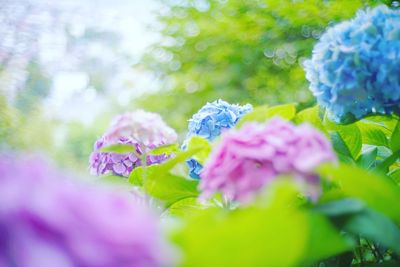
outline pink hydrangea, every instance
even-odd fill
[[[124,267],[145,267],[168,266],[174,261],[171,251],[162,237],[157,218],[143,203],[139,196],[128,194],[128,192],[90,185],[68,179],[48,165],[45,161],[26,156],[19,158],[8,155],[0,155],[0,266],[39,267],[72,267],[76,266],[97,267],[119,266]]]
[[[208,198],[218,191],[222,193],[227,199],[247,202],[252,199],[257,192],[270,183],[278,176],[290,174],[306,188],[308,194],[312,199],[316,199],[320,193],[319,178],[313,171],[315,167],[324,162],[337,160],[330,143],[323,134],[306,124],[298,126],[276,117],[265,124],[247,123],[239,130],[231,130],[223,133],[221,142],[212,152],[201,175],[200,189],[202,190],[202,198]]]
[[[142,165],[142,160],[139,156],[159,146],[170,144],[176,142],[177,138],[176,132],[165,123],[159,114],[147,112],[142,110],[138,110],[130,113],[125,113],[118,116],[113,120],[110,127],[102,137],[96,141],[93,152],[90,157],[90,162],[91,172],[96,175],[111,174],[122,176],[129,176],[130,172],[135,168]],[[124,144],[131,145],[133,149],[136,153],[129,153],[121,154],[105,152],[101,152],[101,148],[115,144]],[[161,155],[148,155],[146,158],[147,165],[160,163],[169,157],[163,154]]]

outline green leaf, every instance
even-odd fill
[[[389,145],[388,139],[385,133],[386,132],[388,132],[384,127],[375,123],[369,123],[362,121],[356,123],[361,132],[363,145],[364,144],[374,145],[377,146],[384,146],[388,147]]]
[[[365,207],[365,205],[360,201],[355,199],[349,198],[346,198],[335,201],[327,202],[319,205],[314,208],[314,210],[325,215],[332,216],[340,216],[348,214],[356,213],[362,211]]]
[[[303,123],[309,123],[313,125],[316,128],[320,130],[326,134],[326,130],[321,119],[319,114],[320,110],[320,108],[318,105],[313,107],[305,109],[296,114],[295,118],[295,122],[298,124]]]
[[[262,106],[259,106],[254,108],[253,111],[250,112],[246,114],[241,118],[240,119],[237,124],[237,127],[241,127],[244,123],[249,122],[264,122],[268,119],[266,116],[270,107],[266,105]]]
[[[186,150],[176,152],[172,158],[160,164],[156,164],[149,166],[135,168],[131,173],[128,180],[132,184],[143,187],[147,194],[164,202],[167,208],[177,202],[187,198],[197,197],[199,193],[197,189],[198,184],[198,180],[187,179],[178,175],[171,173],[172,169],[177,165],[184,162],[187,159],[198,154],[204,158],[211,148],[209,142],[203,138],[199,137],[194,137],[188,142],[188,146]]]
[[[199,212],[188,220],[181,232],[176,235],[175,240],[185,255],[182,267],[220,267],[224,266],[235,267],[257,267],[298,266],[306,250],[308,230],[308,217],[304,212],[287,205],[286,200],[280,198],[286,194],[276,194],[272,201],[261,207],[249,207],[228,211],[221,209],[209,209]]]
[[[165,154],[167,155],[175,153],[179,149],[177,144],[171,144],[169,145],[161,146],[154,149],[148,152],[149,155],[158,155]]]
[[[354,162],[354,160],[350,151],[348,147],[344,141],[341,136],[338,132],[331,132],[331,139],[332,145],[338,156],[341,162],[345,162],[350,163]]]
[[[378,152],[377,159],[379,159],[383,160],[391,156],[392,155],[392,151],[388,148],[387,147],[379,146],[378,148],[377,146]]]
[[[343,199],[340,200],[322,204],[315,208],[316,211],[332,217],[346,215],[344,222],[342,228],[346,231],[358,235],[360,235],[365,238],[370,239],[389,248],[394,249],[398,252],[400,248],[400,229],[389,219],[383,215],[368,208],[360,201],[353,199]]]
[[[173,204],[181,200],[188,198],[196,198],[199,194],[197,189],[198,181],[186,179],[186,178],[174,175],[167,172],[160,171],[159,165],[152,165],[144,169],[141,167],[134,169],[129,177],[129,182],[134,185],[143,186],[146,193],[155,198],[164,202],[167,208]]]
[[[393,249],[396,253],[400,253],[400,230],[398,226],[389,219],[383,215],[372,210],[368,209],[360,213],[352,216],[345,224],[344,229],[352,233],[358,234],[366,238],[383,245],[388,248]]]
[[[398,159],[400,156],[400,150],[391,155],[385,159],[379,164],[376,166],[376,170],[383,173],[387,173],[390,166],[394,164]]]
[[[157,172],[154,174],[146,177],[145,187],[145,191],[150,195],[164,202],[167,209],[173,204],[184,199],[191,198],[195,198],[199,195],[199,191],[197,190],[198,182],[197,180],[190,180],[183,177],[172,175],[174,174],[164,173],[164,175],[159,175]]]
[[[360,156],[357,160],[357,164],[362,167],[366,169],[370,169],[375,166],[377,156],[378,154],[378,149],[375,147],[368,149],[367,151],[360,155]]]
[[[154,174],[158,169],[160,165],[154,164],[155,165],[145,166],[147,167],[140,166],[135,168],[130,174],[128,178],[129,183],[133,184],[131,185],[141,186],[143,185],[145,178],[146,177],[150,176],[150,177],[154,175]]]
[[[163,163],[158,165],[159,167],[158,169],[160,173],[165,172],[167,172],[177,165],[177,164],[185,162],[187,159],[195,155],[196,155],[200,154],[199,159],[203,159],[209,152],[211,148],[209,142],[203,138],[198,136],[194,136],[189,140],[187,149],[185,150],[176,152],[172,158],[168,160]]]
[[[345,240],[328,220],[324,217],[315,213],[311,213],[309,216],[309,232],[308,239],[309,239],[306,253],[304,253],[305,257],[305,262],[304,266],[309,266],[313,262],[319,261],[327,258],[344,252],[349,250],[354,246],[350,240]],[[321,240],[324,240],[324,245],[321,244]]]
[[[196,137],[191,138],[188,144],[188,149],[194,149],[201,148],[198,152],[194,154],[193,158],[199,162],[200,164],[204,164],[210,153],[212,148],[210,142],[207,140],[201,137],[196,136]]]
[[[169,171],[169,167],[167,168],[161,164],[155,164],[146,167],[140,166],[132,171],[128,179],[131,184],[138,186],[142,186],[146,193],[155,198],[164,202],[167,208],[176,202],[188,198],[195,198],[200,194],[197,188],[198,184],[198,181],[172,174]]]
[[[353,159],[357,158],[361,150],[362,146],[362,139],[360,131],[355,125],[347,125],[349,126],[344,126],[339,128],[338,132],[349,149],[351,153]]]
[[[389,132],[393,132],[398,122],[398,120],[395,116],[379,115],[371,115],[373,116],[369,116],[364,120],[363,121],[376,123],[380,125]]]
[[[400,150],[400,119],[397,123],[395,128],[394,129],[390,139],[390,147],[393,152],[398,151]]]
[[[254,205],[228,211],[220,209],[209,209],[196,212],[194,216],[188,218],[184,227],[177,235],[175,240],[182,250],[185,256],[182,266],[199,267],[219,267],[223,266],[236,267],[247,267],[308,266],[301,263],[309,263],[350,249],[349,243],[345,241],[327,219],[322,216],[298,208],[293,204],[296,200],[297,192],[288,184],[281,183],[272,185],[267,193],[270,197],[259,202]],[[323,247],[320,242],[324,242]]]
[[[144,171],[142,166],[141,166],[134,169],[133,169],[128,178],[129,183],[136,186],[141,186],[143,185],[144,177],[143,171]]]
[[[132,145],[126,144],[114,144],[116,145],[112,145],[104,147],[99,150],[102,152],[109,152],[121,154],[130,153],[135,153],[136,155],[136,151],[135,149]]]
[[[289,120],[293,119],[296,113],[296,105],[294,104],[283,104],[285,105],[280,105],[271,107],[265,106],[256,107],[253,111],[244,115],[239,121],[237,125],[240,128],[244,123],[249,122],[265,122],[269,119],[275,116],[278,116],[285,119]]]
[[[270,118],[274,116],[278,116],[285,119],[289,120],[293,119],[296,113],[296,104],[292,103],[288,103],[290,104],[286,104],[270,107],[267,112],[266,115]]]
[[[330,131],[332,131],[336,132],[340,135],[341,139],[348,149],[352,158],[355,160],[358,156],[361,150],[362,146],[362,138],[360,130],[357,126],[356,124],[343,125],[339,125],[332,122],[326,118],[325,117],[324,123],[325,127]]]
[[[388,175],[400,186],[400,169],[397,169],[395,170]]]
[[[385,214],[400,223],[400,206],[394,203],[400,203],[400,188],[391,180],[386,177],[373,173],[355,166],[352,166],[343,164],[336,166],[327,164],[318,168],[318,172],[324,179],[331,179],[338,184],[345,195],[359,199],[365,203],[370,207]]]
[[[190,197],[178,201],[172,204],[167,211],[167,214],[171,216],[184,217],[188,217],[192,215],[197,211],[205,209],[204,205],[199,203],[197,198],[190,198]]]

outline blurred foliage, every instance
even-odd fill
[[[88,174],[88,163],[90,155],[92,151],[95,140],[99,138],[109,121],[109,115],[102,118],[99,118],[96,124],[92,125],[87,125],[77,122],[72,122],[62,125],[58,125],[59,129],[55,132],[60,140],[55,140],[54,156],[56,160],[66,166],[73,167]]]
[[[47,97],[50,91],[51,84],[51,80],[42,70],[40,65],[36,63],[32,60],[27,67],[27,80],[25,84],[26,90],[22,90],[18,91],[15,102],[15,106],[24,113],[29,112],[36,107],[43,98]]]
[[[161,42],[152,47],[142,61],[144,67],[157,73],[164,90],[140,99],[139,105],[149,110],[159,112],[164,115],[169,123],[179,131],[186,129],[186,121],[206,102],[221,98],[230,102],[261,104],[272,104],[296,101],[309,105],[313,102],[301,65],[303,60],[311,55],[312,47],[327,26],[352,17],[359,8],[384,2],[375,0],[333,0],[329,1],[315,0],[296,1],[264,0],[253,1],[191,0],[181,1],[167,0],[162,2],[164,6],[159,15]],[[392,1],[386,1],[387,5]]]
[[[13,111],[12,110],[8,105],[6,99],[0,95],[0,147],[1,147],[7,143],[11,137],[12,129],[14,126],[14,120],[15,120]]]
[[[114,96],[116,91],[121,91],[131,79],[128,74],[133,73],[131,67],[132,55],[123,50],[123,33],[114,25],[102,26],[97,22],[99,18],[107,20],[115,10],[110,12],[103,7],[99,7],[98,12],[89,11],[92,16],[87,16],[87,9],[92,4],[86,3],[67,4],[62,1],[36,1],[15,0],[1,2],[0,9],[0,78],[0,149],[42,152],[64,165],[87,172],[88,159],[94,142],[102,134],[113,113],[122,112]],[[83,100],[88,90],[95,91],[95,100]],[[103,109],[94,107],[87,108],[86,103],[92,104],[105,102]],[[77,81],[76,76],[83,77],[84,81]],[[90,119],[86,119],[88,113],[93,115]]]
[[[0,128],[0,147],[3,149],[11,149],[26,150],[30,151],[40,149],[49,149],[53,146],[52,137],[54,125],[43,118],[42,114],[39,108],[29,109],[29,112],[21,111],[11,105],[8,104],[4,97],[0,96],[0,117],[1,121]],[[33,101],[32,98],[26,98]]]
[[[231,211],[216,209],[208,209],[204,211],[200,211],[186,222],[185,227],[176,238],[177,243],[184,249],[185,257],[182,266],[198,267],[203,266],[255,266],[275,267],[280,266],[299,266],[303,263],[310,263],[338,253],[351,249],[351,242],[346,242],[329,222],[321,216],[301,209],[296,205],[297,199],[296,190],[289,184],[279,183],[272,186],[268,192],[271,197],[252,206]],[[319,244],[323,242],[323,247]]]
[[[94,141],[99,137],[110,120],[111,114],[104,114],[92,125],[85,125],[79,122],[71,122],[67,123],[55,120],[50,120],[45,116],[40,108],[27,105],[24,105],[22,110],[15,108],[8,104],[4,97],[0,97],[0,150],[5,151],[10,150],[23,151],[27,153],[32,152],[46,153],[49,157],[57,161],[60,165],[81,171],[87,170],[88,161]],[[26,99],[35,103],[35,98],[31,96]],[[30,110],[25,112],[26,108]]]

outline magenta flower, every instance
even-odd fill
[[[131,113],[125,113],[116,117],[111,124],[111,126],[101,138],[97,140],[94,146],[94,150],[90,157],[90,162],[91,172],[96,175],[111,174],[122,176],[129,176],[130,172],[135,168],[142,165],[140,155],[157,147],[173,143],[177,140],[177,135],[175,131],[166,124],[158,114],[138,110]],[[101,152],[100,149],[115,144],[126,144],[131,145],[133,149],[136,153],[131,153],[121,154]],[[160,163],[166,160],[169,156],[161,154],[156,156],[149,154],[146,158],[147,165]]]
[[[157,219],[140,201],[139,196],[127,195],[123,192],[95,186],[89,186],[77,181],[67,180],[41,160],[30,158],[18,158],[0,154],[0,266],[39,267],[72,267],[76,266],[95,267],[117,266],[122,267],[140,267],[169,266],[171,262],[170,250],[162,238],[157,223]]]
[[[200,187],[202,191],[202,198],[208,198],[218,191],[222,193],[227,199],[247,202],[252,199],[257,192],[281,175],[293,175],[298,182],[306,188],[307,193],[312,199],[316,199],[320,194],[319,177],[312,172],[315,167],[324,162],[337,160],[335,154],[329,142],[323,134],[310,126],[305,124],[298,126],[278,118],[273,118],[267,124],[247,123],[239,130],[230,130],[223,133],[221,143],[213,150],[201,176]]]

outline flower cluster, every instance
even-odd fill
[[[153,266],[165,266],[171,263],[170,249],[162,238],[156,216],[141,203],[139,197],[123,192],[85,184],[81,182],[66,179],[42,160],[29,157],[13,158],[8,155],[0,155],[0,232],[0,266],[18,266],[22,267],[35,266],[63,266],[67,267],[80,266],[95,267],[118,266],[125,267],[136,266],[146,267]]]
[[[242,106],[235,104],[230,104],[220,99],[211,103],[208,103],[199,110],[189,121],[189,130],[184,144],[184,148],[189,139],[194,136],[200,136],[212,142],[216,137],[220,136],[223,130],[231,128],[236,125],[236,124],[242,116],[252,110],[252,106],[249,104]],[[194,159],[190,159],[187,161],[190,171],[189,175],[193,178],[199,178],[200,171],[202,170],[202,165]]]
[[[315,200],[319,194],[319,178],[312,170],[322,162],[337,160],[329,142],[322,133],[306,124],[296,126],[277,117],[265,124],[247,123],[239,130],[231,130],[223,133],[221,142],[212,152],[201,174],[200,188],[203,192],[201,198],[208,198],[218,191],[222,192],[227,199],[247,202],[253,197],[255,193],[274,180],[278,175],[292,174],[298,182],[306,188],[308,195]]]
[[[167,125],[158,114],[137,110],[137,111],[120,115],[115,118],[107,132],[95,143],[93,152],[90,157],[90,166],[93,174],[100,175],[110,173],[122,176],[128,176],[135,167],[142,165],[141,155],[146,152],[157,147],[173,143],[177,140],[177,135],[175,131]],[[121,154],[106,152],[101,152],[101,148],[116,144],[120,144],[131,145],[135,153],[129,153]],[[146,156],[146,161],[147,165],[159,163],[167,159],[169,157],[163,154],[161,155],[150,155]]]
[[[380,6],[374,9],[365,11],[359,11],[354,19],[339,24],[329,29],[322,36],[318,44],[314,47],[312,59],[305,62],[306,77],[310,82],[310,87],[321,106],[326,107],[334,121],[342,123],[351,122],[371,114],[389,114],[393,112],[399,113],[400,107],[400,10],[392,10],[385,6]]]

